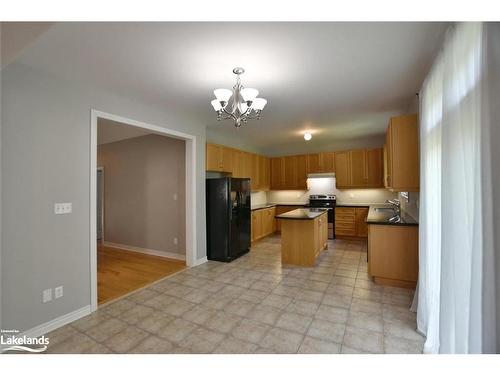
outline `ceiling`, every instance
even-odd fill
[[[304,152],[358,143],[368,139],[380,140],[390,115],[406,112],[422,83],[442,40],[447,25],[443,23],[215,23],[59,23],[52,26],[20,55],[18,62],[67,78],[93,84],[107,90],[164,108],[207,127],[207,137],[234,137],[269,154]],[[234,84],[232,69],[241,65],[247,72],[241,77],[244,86],[257,88],[268,103],[259,122],[251,122],[237,131],[229,121],[218,123],[210,104],[213,89],[221,87],[231,88]],[[306,128],[313,133],[313,140],[305,143],[301,135]]]

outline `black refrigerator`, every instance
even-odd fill
[[[248,252],[250,247],[251,206],[250,195],[250,179],[246,178],[235,178],[226,177],[222,178],[206,179],[206,211],[207,233],[207,258],[210,260],[229,262]]]

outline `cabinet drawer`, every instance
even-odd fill
[[[354,222],[355,220],[355,215],[348,215],[340,214],[336,214],[335,217],[336,221],[345,221]]]
[[[354,228],[353,229],[343,228],[337,228],[336,226],[335,230],[335,234],[339,236],[355,236],[356,232]]]
[[[344,229],[355,230],[355,223],[353,222],[336,222],[335,224],[335,228],[337,229]]]
[[[349,215],[349,214],[354,215],[355,213],[355,208],[353,207],[336,207],[335,209],[336,213],[346,214]]]

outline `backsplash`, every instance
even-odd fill
[[[268,203],[267,202],[267,195],[265,191],[259,191],[257,192],[251,192],[251,206],[254,206],[264,204]]]
[[[409,192],[408,194],[409,198],[407,203],[405,198],[400,195],[402,194],[398,194],[398,199],[400,200],[401,204],[401,209],[411,216],[413,218],[418,221],[419,217],[419,192]]]

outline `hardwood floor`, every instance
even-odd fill
[[[186,268],[184,261],[177,260],[137,253],[133,252],[104,246],[98,242],[97,252],[98,284],[98,304],[108,302],[176,272]]]

